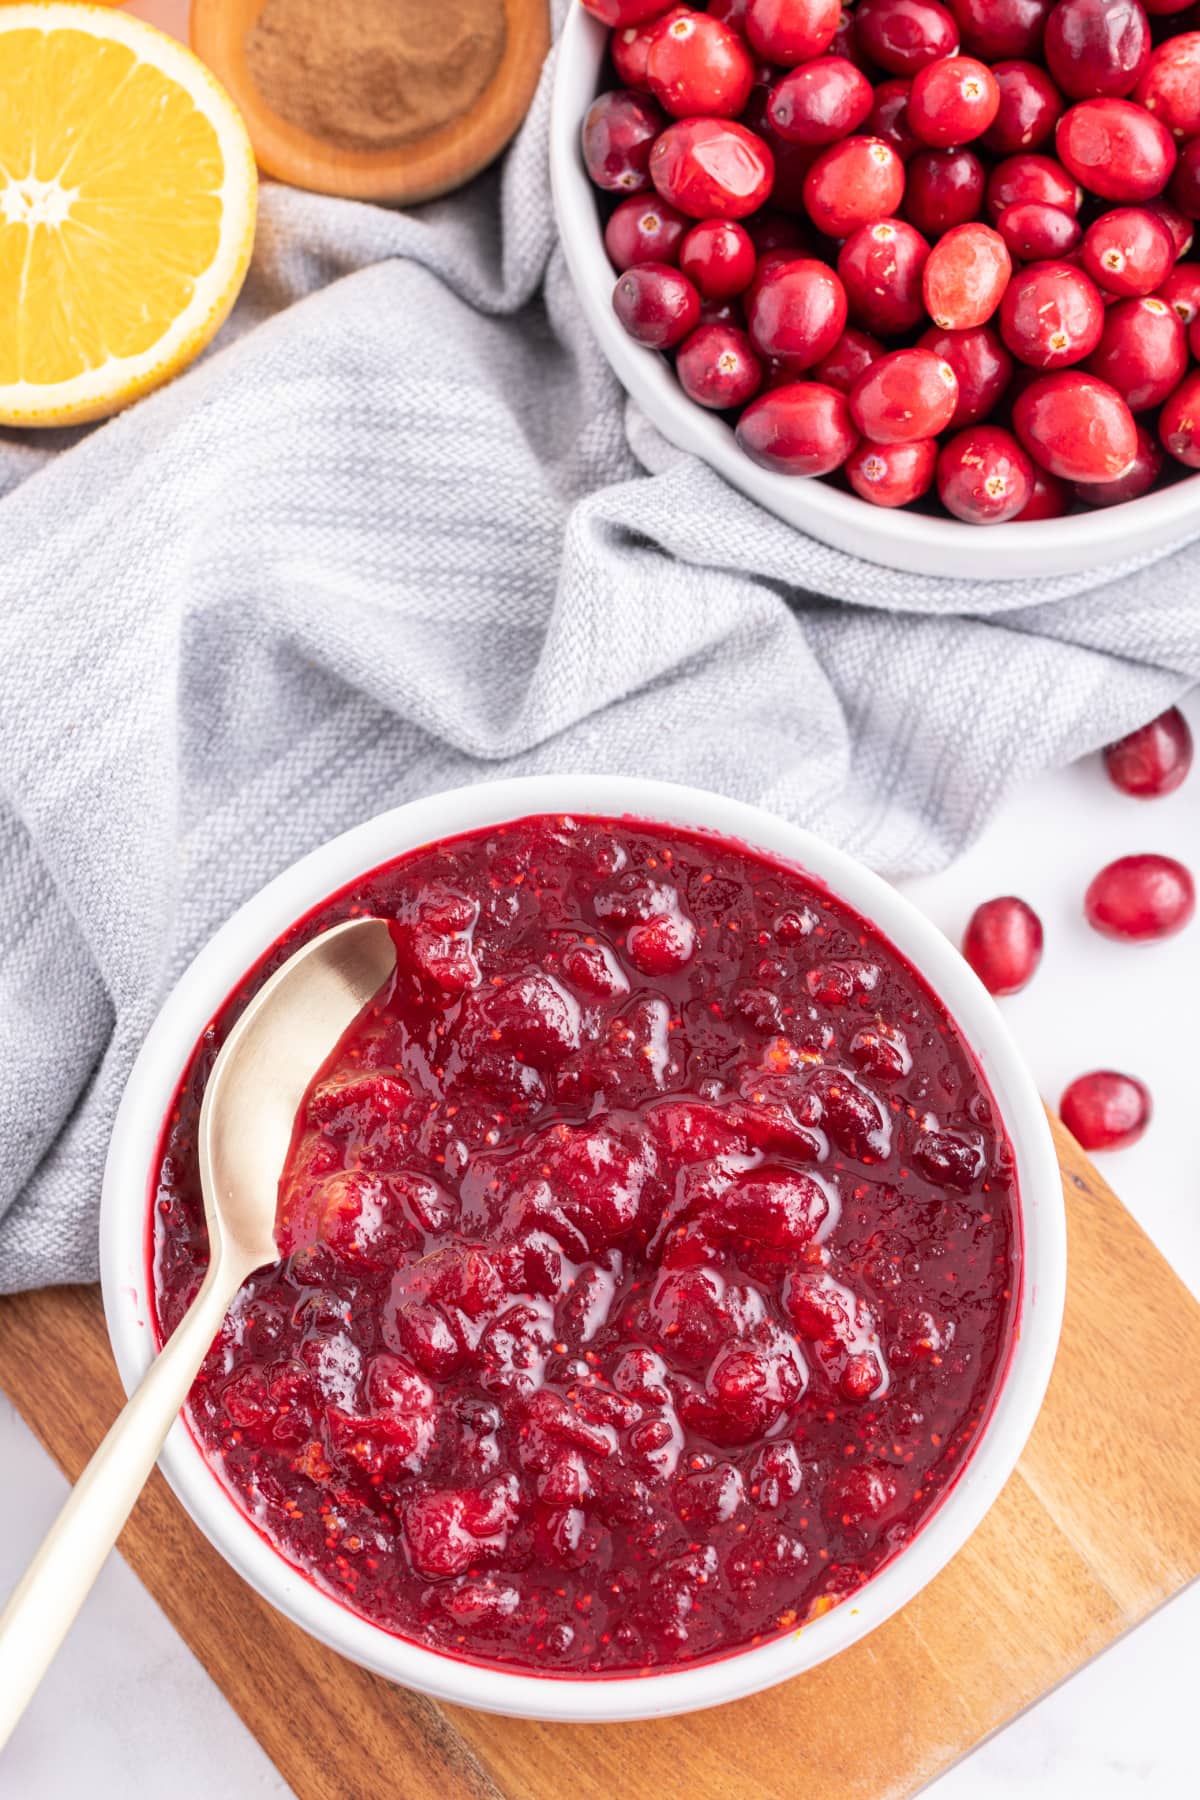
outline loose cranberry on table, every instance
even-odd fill
[[[1194,880],[1185,866],[1169,856],[1149,853],[1123,857],[1107,865],[1094,877],[1085,894],[1084,909],[1087,920],[1100,934],[1124,940],[1146,941],[1172,935],[1184,928],[1195,912]]]
[[[1049,473],[1069,482],[1109,481],[1123,474],[1137,454],[1137,432],[1132,413],[1120,395],[1104,381],[1073,368],[1040,376],[1020,392],[1013,405],[1013,427],[1026,452]]]
[[[988,65],[966,56],[951,56],[926,65],[914,76],[907,108],[908,124],[923,142],[939,149],[960,146],[980,137],[992,125],[1000,108],[1000,89]]]
[[[658,136],[648,160],[649,176],[661,196],[688,216],[699,219],[723,217],[741,219],[757,210],[770,196],[774,165],[771,153],[764,141],[735,121],[696,118],[673,122]]]
[[[1106,747],[1103,752],[1104,766],[1111,782],[1124,793],[1139,798],[1161,797],[1176,791],[1186,778],[1193,761],[1193,739],[1187,720],[1178,708],[1172,707],[1146,724]]]
[[[986,179],[983,165],[972,151],[965,149],[942,150],[926,148],[914,154],[907,162],[904,201],[905,215],[917,229],[928,237],[937,237],[956,226],[977,218],[982,210]]]
[[[818,230],[833,238],[843,238],[863,223],[889,216],[898,212],[905,184],[904,163],[894,149],[883,140],[853,135],[823,151],[812,164],[804,181],[804,201],[808,215]]]
[[[1014,259],[1023,262],[1058,260],[1073,251],[1082,240],[1082,227],[1073,215],[1056,207],[1039,202],[1025,201],[1005,208],[996,221],[996,226]]]
[[[1056,207],[1073,215],[1079,211],[1083,197],[1081,188],[1060,161],[1049,155],[1031,152],[1014,155],[996,165],[988,179],[986,194],[986,211],[994,223],[1008,206],[1026,202],[1036,202]]]
[[[616,90],[599,96],[589,109],[582,129],[582,152],[589,177],[596,186],[611,192],[642,192],[650,187],[649,162],[652,148],[667,119],[655,102],[647,96],[623,90]]]
[[[744,29],[752,48],[767,61],[785,67],[793,67],[818,56],[827,49],[837,30],[841,15],[841,0],[748,0],[744,20]]]
[[[1135,414],[1164,403],[1181,382],[1189,362],[1184,327],[1175,312],[1161,299],[1152,297],[1121,301],[1106,308],[1100,342],[1088,360],[1088,371],[1112,385]],[[1138,459],[1145,465],[1148,452]]]
[[[1009,350],[1022,362],[1034,368],[1046,370],[1063,367],[1084,360],[1096,347],[1102,335],[1105,308],[1095,284],[1083,272],[1064,262],[1045,262],[1028,266],[1015,273],[1004,294],[999,316],[1001,336]]]
[[[1077,101],[1102,96],[1125,96],[1133,91],[1146,69],[1152,52],[1149,20],[1139,0],[1058,0],[1048,19],[1042,48],[1048,69],[1062,92]]]
[[[613,307],[625,331],[641,345],[656,349],[667,349],[678,343],[695,328],[699,320],[699,297],[694,286],[679,270],[664,264],[637,265],[623,273],[614,288]]]
[[[853,12],[856,39],[872,63],[894,76],[913,76],[928,63],[955,54],[959,45],[959,31],[953,14],[936,0],[860,0]]]
[[[664,22],[653,37],[647,56],[646,73],[649,89],[665,111],[678,119],[698,115],[734,117],[745,107],[753,82],[755,68],[743,37],[727,25],[702,13],[690,12]]]
[[[934,246],[923,272],[923,291],[927,310],[934,324],[942,329],[969,329],[986,323],[999,306],[1012,272],[1011,258],[1002,236],[983,224],[971,223],[952,229]]]
[[[937,491],[943,505],[953,516],[970,524],[983,525],[1003,523],[1021,516],[1033,492],[1034,466],[1011,432],[991,424],[974,425],[950,438],[940,451],[937,467]]]
[[[1125,472],[1111,481],[1079,485],[1076,489],[1077,497],[1089,506],[1102,507],[1120,504],[1142,497],[1154,487],[1165,465],[1165,454],[1157,440],[1145,426],[1137,423],[1137,447],[1133,460]]]
[[[982,903],[970,917],[963,940],[963,955],[989,991],[996,996],[1015,994],[1029,984],[1041,961],[1044,938],[1042,923],[1037,913],[1023,900],[1014,896],[1002,896]]]
[[[1176,144],[1165,126],[1143,108],[1123,98],[1085,99],[1065,112],[1056,127],[1055,146],[1059,159],[1076,180],[1100,198],[1134,203],[1154,197],[1164,192],[1176,164]],[[1173,192],[1177,204],[1189,211]]]
[[[1192,468],[1200,468],[1200,370],[1193,370],[1168,397],[1163,405],[1159,420],[1159,436],[1164,448],[1176,460]]]
[[[872,504],[886,508],[895,508],[910,504],[925,495],[934,484],[938,447],[935,440],[925,439],[914,442],[882,444],[866,440],[860,442],[845,461],[844,472],[854,492]]]
[[[1052,138],[1055,125],[1064,108],[1063,98],[1045,70],[1035,63],[1011,59],[992,64],[992,73],[999,88],[1000,102],[996,117],[981,140],[982,146],[993,154],[1004,156],[1035,150]]]
[[[813,367],[812,373],[814,380],[836,388],[848,394],[858,377],[875,361],[885,353],[883,344],[869,333],[853,326],[847,326],[828,355]]]
[[[980,326],[958,332],[931,327],[919,340],[919,347],[928,349],[952,368],[958,381],[959,397],[949,428],[957,430],[985,419],[993,412],[1007,388],[1013,373],[1013,360],[997,333],[990,326]]]
[[[207,1060],[246,998],[299,940],[361,908],[395,922],[397,975],[355,1023],[306,1096],[280,1190],[280,1262],[250,1280],[192,1388],[188,1422],[235,1501],[288,1561],[357,1614],[437,1650],[519,1668],[599,1676],[695,1662],[788,1631],[852,1594],[918,1532],[970,1455],[1011,1351],[1021,1252],[1012,1156],[979,1070],[932,993],[871,926],[794,872],[729,843],[629,821],[529,819],[418,850],[337,894],[276,947],[204,1036],[170,1112],[152,1207],[156,1324],[171,1331],[208,1261],[195,1142]]]
[[[704,298],[724,299],[744,291],[754,278],[757,259],[754,244],[747,231],[735,222],[726,220],[710,220],[694,225],[683,239],[679,249],[679,266]]]
[[[747,298],[747,313],[750,335],[759,354],[776,359],[797,371],[808,369],[831,351],[847,323],[846,295],[837,274],[825,264],[814,259],[788,257],[757,282]]]
[[[850,412],[855,425],[865,438],[877,444],[907,443],[936,437],[951,421],[958,399],[958,382],[951,365],[927,350],[913,348],[894,351],[878,359],[860,376],[850,393]]]
[[[835,387],[814,380],[788,383],[773,388],[754,401],[743,412],[736,428],[737,441],[749,458],[764,468],[788,475],[807,476],[828,474],[843,465],[858,441],[845,394]]]
[[[970,54],[992,63],[1003,59],[1035,57],[1040,54],[1046,22],[1056,0],[954,0],[954,11],[962,36],[963,48]]]
[[[1082,262],[1089,275],[1101,288],[1121,298],[1147,295],[1154,292],[1175,263],[1174,241],[1168,227],[1152,213],[1143,208],[1125,207],[1105,213],[1088,227],[1083,239]]]
[[[865,75],[845,58],[827,55],[790,71],[772,90],[768,104],[768,120],[779,136],[791,143],[822,148],[856,131],[870,115],[874,102],[874,91]]]
[[[1134,99],[1157,117],[1177,138],[1188,139],[1200,134],[1200,32],[1190,31],[1159,44],[1152,52],[1147,66],[1133,95]]]
[[[1135,1078],[1116,1071],[1100,1070],[1077,1077],[1064,1091],[1059,1110],[1063,1123],[1086,1151],[1098,1151],[1128,1147],[1142,1136],[1152,1116],[1151,1098],[1146,1086]]]
[[[622,201],[611,214],[605,229],[605,245],[611,261],[620,272],[641,262],[676,263],[684,236],[691,222],[682,214],[656,197],[637,195]]]
[[[867,121],[868,133],[888,143],[906,163],[921,146],[921,142],[912,131],[907,120],[907,102],[911,87],[911,80],[897,78],[880,83],[875,89],[874,104]]]
[[[763,382],[763,366],[747,334],[735,326],[715,323],[702,323],[679,346],[675,367],[680,384],[688,397],[709,409],[728,410],[742,406],[758,392]]]
[[[922,277],[930,247],[920,233],[906,221],[888,218],[861,225],[845,240],[838,255],[837,271],[845,289],[850,313],[888,336],[901,335],[917,326],[925,317]]]

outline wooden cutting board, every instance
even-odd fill
[[[156,1473],[121,1540],[122,1552],[302,1800],[614,1800],[686,1793],[704,1800],[899,1800],[911,1795],[1200,1574],[1200,1308],[1067,1134],[1055,1124],[1070,1226],[1070,1278],[1062,1345],[1044,1410],[1016,1472],[982,1527],[943,1573],[891,1621],[841,1657],[770,1692],[704,1714],[621,1726],[558,1726],[495,1718],[430,1702],[357,1669],[296,1630],[239,1580],[201,1536]],[[96,1289],[46,1290],[0,1301],[0,1383],[70,1478],[76,1477],[122,1400]]]

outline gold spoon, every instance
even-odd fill
[[[249,1275],[278,1259],[275,1237],[277,1190],[299,1107],[310,1082],[358,1013],[386,982],[395,967],[395,951],[386,921],[368,918],[349,921],[319,935],[294,953],[259,990],[226,1039],[206,1084],[199,1125],[199,1164],[210,1247],[208,1272],[194,1301],[95,1453],[0,1616],[0,1745],[2,1749],[72,1624],[150,1473],[234,1297]]]

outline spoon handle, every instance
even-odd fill
[[[0,1615],[0,1750],[5,1745],[63,1640],[134,1506],[233,1298],[249,1270],[225,1259],[212,1263],[195,1300],[100,1444]]]

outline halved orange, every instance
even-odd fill
[[[167,35],[131,16],[89,4],[0,5],[0,425],[56,426],[106,416],[168,379],[194,358],[224,322],[244,279],[253,243],[257,179],[250,141],[233,102],[200,61]]]

